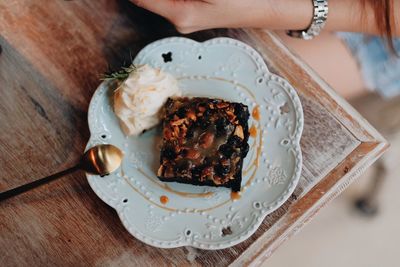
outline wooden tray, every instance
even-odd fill
[[[194,264],[211,266],[238,265],[262,262],[284,241],[302,227],[322,207],[339,194],[387,149],[387,143],[349,104],[342,99],[306,65],[285,47],[273,33],[260,30],[219,30],[199,33],[188,36],[197,40],[204,40],[217,36],[227,36],[244,41],[261,52],[271,71],[289,80],[297,90],[303,104],[305,123],[302,141],[303,161],[302,178],[292,197],[279,209],[267,217],[260,228],[251,238],[232,248],[216,251],[201,251],[193,248],[159,249],[145,245],[128,234],[122,226],[114,211],[99,200],[90,189],[82,173],[70,176],[42,188],[1,203],[0,216],[0,247],[3,252],[0,259],[3,265],[29,266],[34,265],[130,265],[145,266]],[[69,1],[19,0],[0,2],[0,43],[2,50],[0,57],[0,126],[1,167],[0,187],[2,191],[60,170],[76,162],[88,137],[86,114],[89,100],[99,82],[98,76],[106,70],[108,64],[117,66],[151,41],[177,34],[164,20],[134,7],[127,1]]]

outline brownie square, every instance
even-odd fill
[[[204,185],[230,188],[234,191],[240,191],[241,187],[243,161],[249,150],[248,140],[249,136],[248,125],[249,114],[248,107],[240,103],[229,102],[219,99],[197,98],[182,98],[168,99],[164,107],[163,124],[163,138],[160,156],[160,165],[157,175],[160,180],[166,182],[177,182],[198,185]]]

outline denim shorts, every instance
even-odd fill
[[[398,56],[393,55],[390,52],[384,39],[376,36],[369,36],[359,33],[340,32],[336,34],[342,39],[356,59],[359,65],[363,79],[368,89],[376,91],[385,98],[390,98],[400,94],[400,38],[394,38],[394,46]]]

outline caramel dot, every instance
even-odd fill
[[[164,195],[160,197],[160,202],[165,205],[166,204],[168,203],[169,199],[167,196]]]
[[[250,136],[252,137],[256,137],[257,135],[257,129],[253,124],[249,130]]]
[[[256,120],[259,121],[260,119],[260,115],[259,106],[257,106],[253,109],[252,113],[252,117]]]
[[[237,200],[241,198],[241,196],[240,192],[233,192],[232,190],[231,195],[231,199],[233,200]]]

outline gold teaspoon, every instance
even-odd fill
[[[107,175],[119,168],[121,164],[123,156],[122,151],[118,148],[112,145],[108,144],[101,144],[91,148],[86,151],[78,164],[70,168],[46,177],[37,180],[12,189],[8,190],[4,192],[0,193],[0,201],[1,201],[25,192],[52,181],[63,176],[74,172],[78,170],[83,170],[89,173],[98,175],[103,176]]]

